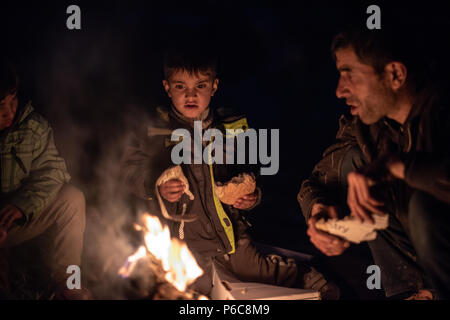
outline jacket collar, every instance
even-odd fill
[[[404,126],[410,124],[415,119],[422,114],[427,107],[433,104],[436,99],[436,94],[433,94],[432,90],[424,88],[417,93],[416,97],[412,106],[409,114],[405,122]]]
[[[23,106],[24,107],[18,108],[15,118],[15,119],[12,126],[22,123],[34,110],[34,109],[32,106],[31,101],[30,101]]]
[[[414,120],[423,113],[424,109],[429,105],[433,103],[435,97],[430,90],[424,89],[418,92],[411,107],[411,109],[406,119],[404,125],[400,124],[394,120],[385,117],[380,121],[393,132],[397,132],[406,128],[411,125]]]
[[[204,110],[199,116],[198,118],[194,119],[188,118],[186,117],[177,110],[176,109],[172,104],[170,108],[169,114],[171,117],[188,125],[191,127],[194,127],[194,121],[202,121],[202,125],[203,129],[207,129],[211,125],[213,120],[213,116],[211,111],[209,107]]]

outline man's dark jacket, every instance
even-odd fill
[[[401,217],[406,215],[409,198],[414,190],[421,190],[433,196],[446,204],[450,204],[450,114],[448,105],[441,102],[436,94],[429,90],[423,89],[417,96],[407,119],[403,125],[389,119],[385,118],[372,125],[364,125],[357,116],[349,119],[342,115],[340,119],[340,126],[336,138],[336,142],[325,151],[321,160],[316,164],[310,177],[302,183],[298,198],[304,216],[308,221],[313,204],[318,203],[339,205],[339,195],[343,195],[341,169],[343,160],[345,156],[352,148],[359,147],[367,163],[366,172],[375,172],[375,177],[382,181],[386,172],[377,169],[383,166],[383,159],[390,154],[398,154],[405,163],[405,181],[396,180],[387,182],[386,193],[395,210],[394,214]]]

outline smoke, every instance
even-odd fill
[[[127,40],[117,39],[109,30],[99,30],[88,35],[82,34],[74,41],[73,37],[58,38],[48,50],[49,55],[40,57],[41,64],[38,69],[39,80],[36,85],[36,91],[39,95],[35,107],[48,118],[54,130],[55,140],[59,152],[65,159],[72,178],[72,183],[84,193],[87,200],[87,224],[85,233],[82,272],[82,281],[93,293],[95,298],[108,299],[119,299],[128,298],[132,289],[129,282],[116,275],[119,268],[125,261],[127,256],[134,252],[141,240],[132,227],[137,220],[137,212],[145,209],[145,205],[132,200],[119,178],[120,164],[121,157],[129,140],[130,133],[139,125],[150,122],[145,109],[157,106],[157,99],[148,99],[144,102],[143,94],[136,90],[139,81],[159,82],[159,73],[145,76],[136,69],[139,64],[133,54],[132,46]],[[145,61],[140,65],[145,69]]]

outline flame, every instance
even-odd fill
[[[118,274],[125,278],[125,277],[129,277],[130,275],[133,271],[138,261],[142,258],[146,257],[146,250],[145,246],[141,246],[135,253],[127,258],[127,260],[123,266],[119,269]]]
[[[165,272],[165,279],[172,284],[181,292],[185,291],[187,286],[204,273],[198,265],[196,261],[186,244],[175,238],[171,239],[169,228],[166,226],[163,227],[160,221],[157,217],[153,217],[146,213],[143,217],[144,226],[140,226],[144,232],[145,246],[141,246],[135,253],[129,257],[123,267],[119,269],[119,274],[124,277],[128,277],[132,272],[136,265],[139,259],[146,257],[147,251],[160,261]]]

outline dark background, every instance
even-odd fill
[[[307,177],[327,146],[332,143],[337,129],[339,115],[348,111],[345,104],[337,99],[334,93],[338,77],[330,52],[331,39],[341,28],[350,23],[365,27],[367,5],[377,4],[381,7],[382,27],[385,21],[394,21],[411,29],[411,33],[426,34],[427,52],[435,63],[436,76],[446,82],[449,30],[448,8],[439,2],[413,4],[409,2],[291,1],[212,1],[17,1],[0,4],[1,51],[11,57],[20,72],[23,90],[33,101],[35,108],[49,119],[54,129],[57,146],[66,159],[74,183],[84,191],[90,206],[99,201],[98,193],[104,186],[105,158],[115,163],[122,147],[118,141],[146,109],[168,102],[162,87],[161,51],[165,44],[180,41],[201,41],[218,49],[220,60],[220,87],[213,104],[239,109],[245,112],[252,128],[280,128],[280,169],[277,175],[262,177],[263,203],[249,217],[253,225],[252,234],[258,241],[315,254],[327,270],[338,279],[345,275],[347,297],[379,298],[381,293],[365,290],[365,269],[371,262],[365,246],[354,246],[341,257],[326,259],[313,248],[305,235],[306,228],[296,197],[303,179]],[[66,27],[66,9],[72,3],[81,7],[82,30],[69,31]]]

